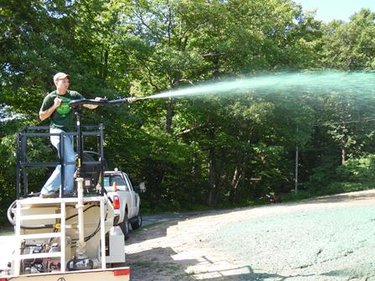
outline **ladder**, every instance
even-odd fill
[[[17,246],[15,250],[14,259],[14,273],[16,276],[21,275],[21,261],[29,259],[60,258],[60,272],[63,273],[66,271],[66,258],[65,254],[66,240],[66,201],[59,198],[30,198],[24,199],[17,200],[16,212],[15,217],[16,217],[15,232]],[[26,240],[46,240],[52,238],[59,238],[60,251],[56,252],[38,253],[31,253],[25,254],[21,253],[22,243]],[[55,220],[56,227],[54,229],[58,232],[46,232],[42,230],[33,230],[33,233],[26,234],[22,233],[22,224],[26,222],[35,221],[42,223],[48,221]],[[55,210],[59,212],[36,214],[32,212],[36,210],[48,209]]]
[[[66,261],[72,258],[66,251],[68,245],[66,238],[74,236],[78,237],[79,230],[74,228],[71,224],[67,225],[67,220],[72,219],[67,208],[74,206],[75,210],[78,205],[78,198],[45,198],[34,197],[17,200],[15,211],[15,242],[17,243],[13,257],[12,274],[16,276],[25,275],[31,276],[21,270],[21,265],[24,260],[49,258],[60,259],[60,270],[55,273],[65,273],[69,272]],[[93,197],[84,197],[82,202],[98,204],[99,208],[99,224],[98,243],[100,250],[91,257],[98,259],[99,263],[98,268],[105,270],[107,266],[106,263],[107,259],[106,244],[106,228],[113,225],[112,216],[107,217],[107,206],[108,198],[105,196],[97,196]],[[56,252],[30,253],[22,253],[22,245],[25,240],[46,241],[51,238],[56,238],[60,240],[57,244],[60,246],[60,250]],[[46,229],[36,230],[22,229],[26,226],[36,222],[39,224],[52,224],[49,233]]]

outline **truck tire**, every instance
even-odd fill
[[[129,225],[128,214],[126,211],[123,222],[122,221],[119,225],[124,235],[124,239],[127,240],[129,237]]]
[[[135,230],[142,226],[142,216],[140,212],[139,212],[137,216],[132,219],[130,223],[131,223],[132,229]]]

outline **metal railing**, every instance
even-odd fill
[[[82,159],[79,159],[80,163],[80,176],[85,179],[85,187],[89,191],[95,189],[97,183],[101,183],[101,190],[98,191],[102,194],[103,192],[103,178],[105,162],[104,155],[104,150],[103,146],[104,142],[104,126],[101,124],[97,126],[82,126],[79,136],[76,132],[64,132],[57,134],[49,133],[49,126],[30,126],[25,128],[17,134],[17,157],[16,168],[17,172],[16,179],[16,190],[17,200],[21,197],[27,197],[29,192],[29,173],[30,169],[41,168],[49,168],[61,165],[61,171],[60,175],[61,179],[60,193],[60,197],[64,197],[64,184],[65,166],[71,164],[76,164],[70,162],[64,163],[64,143],[63,138],[67,136],[73,136],[76,143],[76,151],[82,149]],[[28,146],[28,140],[38,138],[49,138],[54,135],[60,137],[60,145],[59,149],[61,152],[58,161],[47,161],[29,160],[32,158],[28,156],[29,149]],[[96,151],[85,151],[85,139],[88,137],[96,137]],[[89,179],[91,184],[87,184]]]

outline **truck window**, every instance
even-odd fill
[[[104,178],[104,186],[107,190],[112,188],[114,184],[115,182],[118,188],[123,190],[126,185],[126,184],[123,178],[119,175],[106,175]]]

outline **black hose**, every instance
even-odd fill
[[[12,203],[9,207],[7,211],[7,215],[8,221],[13,225],[11,226],[15,226],[15,216],[13,212],[13,209],[17,207],[16,206],[17,200],[16,200],[12,202]],[[26,226],[21,226],[22,229],[40,229],[53,228],[53,224],[46,224],[44,225]]]
[[[11,205],[9,207],[7,211],[7,217],[9,222],[14,226],[15,226],[15,224],[14,217],[15,217],[12,211],[14,205],[15,208],[17,201],[15,201],[17,200],[13,201]]]

